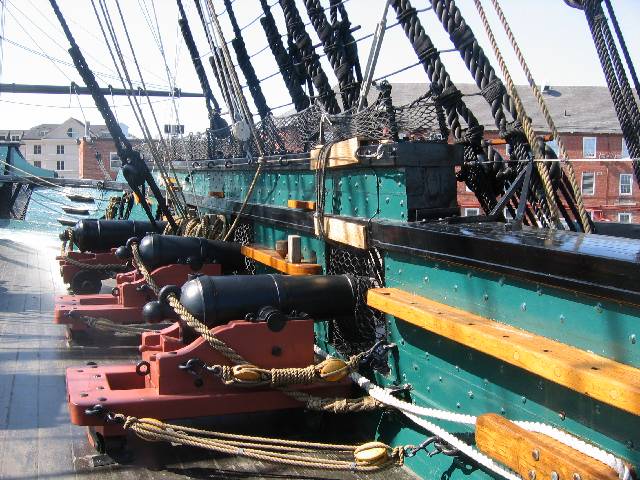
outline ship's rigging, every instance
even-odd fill
[[[371,55],[367,71],[362,75],[352,32],[343,2],[330,0],[329,19],[318,1],[303,2],[336,76],[342,109],[323,69],[294,0],[279,0],[285,18],[291,62],[282,58],[276,63],[298,112],[285,117],[274,117],[255,73],[230,0],[225,0],[225,11],[217,14],[212,0],[195,0],[211,51],[210,63],[233,122],[230,128],[222,119],[222,111],[212,92],[181,1],[177,0],[180,16],[179,24],[201,86],[210,122],[210,130],[201,137],[211,169],[222,161],[225,168],[244,167],[253,175],[232,225],[218,234],[227,241],[236,232],[259,178],[270,163],[315,162],[315,236],[325,240],[326,168],[333,145],[348,138],[366,137],[378,142],[376,152],[364,148],[359,154],[366,159],[381,159],[387,143],[398,146],[401,135],[443,145],[451,132],[455,142],[464,145],[464,161],[459,176],[477,196],[488,215],[461,220],[471,222],[503,217],[503,206],[515,216],[512,229],[525,225],[562,229],[561,215],[569,229],[593,232],[593,225],[587,216],[569,163],[555,162],[541,137],[533,131],[479,0],[475,1],[505,79],[504,86],[453,2],[433,0],[431,6],[467,65],[481,94],[490,106],[495,123],[508,147],[507,161],[483,137],[483,128],[464,102],[464,96],[452,82],[438,51],[422,26],[418,12],[408,0],[390,0],[388,6],[393,10],[431,83],[427,93],[407,106],[393,106],[391,86],[381,82],[379,97],[367,106],[360,91],[374,75],[375,53]],[[170,187],[177,155],[189,156],[187,141],[163,139],[119,2],[114,1],[159,139],[154,139],[139,100],[131,94],[134,86],[106,0],[92,0],[92,5],[116,70],[144,135],[148,151],[165,185],[168,205],[140,150],[135,150],[119,126],[105,96],[73,36],[55,0],[49,0],[71,46],[70,55],[107,124],[123,164],[124,175],[157,230],[160,214],[176,232],[189,222],[198,222],[201,212],[191,210],[183,190]],[[598,49],[626,138],[638,145],[638,108],[611,36],[602,25],[603,12],[597,1],[571,2],[584,8]],[[140,257],[137,242],[129,242],[122,252],[131,254],[147,285],[216,350],[221,351],[235,363],[268,378],[278,388],[282,387],[274,378],[295,380],[310,368],[259,370],[219,339],[182,304],[176,287],[161,292]],[[393,404],[410,419],[451,443],[440,447],[441,453],[462,451],[493,472],[510,479],[517,478],[481,456],[467,443],[414,415],[460,421],[457,413],[414,408],[408,403],[395,402],[388,391],[346,402],[343,406],[376,407],[378,402]],[[120,421],[143,437],[173,441],[213,448],[212,442],[182,435],[177,427],[106,412],[97,405],[86,415],[106,415],[106,421]],[[614,469],[621,478],[628,479],[631,473],[621,460],[546,426],[526,425],[533,431],[543,430],[546,434]],[[261,121],[255,123],[220,23],[223,12],[229,19],[235,36],[231,43]],[[273,40],[272,54],[287,53],[276,26],[267,13],[274,6],[262,1],[265,34]],[[458,223],[446,208],[428,216],[430,212],[403,220]],[[401,460],[404,451],[408,457],[427,447],[406,446],[388,452],[388,460]],[[308,406],[327,406],[326,400],[286,389],[287,395],[302,397]],[[199,368],[225,372],[225,381],[234,382],[235,370],[218,365],[199,364]],[[497,0],[492,0],[515,49],[519,50]],[[544,104],[524,60],[520,59],[544,112]],[[149,188],[159,205],[155,216],[146,201]],[[170,86],[174,85],[157,29],[158,46],[163,56]],[[318,462],[288,456],[293,465],[307,466]],[[350,462],[329,464],[341,469],[357,469]],[[251,458],[285,459],[284,455],[255,455]],[[358,344],[358,355],[369,355],[375,344],[368,351]],[[475,425],[475,417],[464,416],[462,423]],[[546,110],[547,120],[554,136],[559,137]],[[218,445],[216,450],[231,453],[227,445]],[[360,377],[360,382],[369,391],[370,382]],[[377,331],[364,340],[375,343]],[[375,281],[381,283],[383,273],[375,272]],[[335,321],[337,336],[345,333]],[[195,369],[193,364],[179,367],[184,370]],[[242,448],[239,454],[253,453]],[[357,295],[350,285],[349,295]],[[222,283],[232,277],[221,276]]]

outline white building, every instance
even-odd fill
[[[27,161],[35,166],[57,171],[59,177],[66,178],[78,178],[79,170],[79,147],[80,139],[84,136],[104,137],[109,135],[104,125],[89,127],[90,132],[85,132],[85,124],[74,118],[70,118],[61,124],[43,124],[36,126],[25,132],[21,139],[22,144],[20,148]]]

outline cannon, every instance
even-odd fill
[[[139,244],[139,251],[145,266],[150,270],[155,269],[160,266],[172,264],[188,264],[195,270],[199,270],[204,263],[222,263],[224,273],[238,272],[244,270],[245,264],[240,245],[235,243],[192,237],[185,237],[170,235],[151,234],[144,237]],[[130,240],[127,245],[119,247],[115,252],[118,257],[125,260],[131,258]]]
[[[113,411],[135,416],[148,416],[164,420],[250,413],[304,407],[301,403],[277,388],[226,385],[220,378],[202,366],[207,365],[231,365],[230,360],[201,337],[189,337],[187,328],[177,322],[160,332],[147,332],[142,335],[141,358],[137,364],[93,366],[89,368],[71,368],[67,370],[68,399],[71,419],[74,424],[87,426],[99,436],[115,436],[123,434],[119,426],[106,423],[103,413]],[[172,285],[164,288],[180,296],[184,306],[208,326],[213,334],[250,363],[264,369],[304,368],[314,364],[314,321],[353,315],[356,302],[355,278],[346,275],[310,276],[257,275],[253,276],[201,276],[186,282],[181,290]],[[351,385],[347,377],[294,386],[316,397],[349,396]],[[259,316],[266,309],[269,313],[280,312],[287,320],[275,323]]]
[[[140,255],[151,276],[159,286],[170,284],[181,285],[194,273],[205,275],[219,275],[224,272],[236,272],[244,268],[244,258],[238,245],[220,241],[213,241],[199,238],[152,234],[143,238],[139,245]],[[78,319],[82,317],[105,318],[119,324],[140,323],[144,304],[156,298],[154,293],[146,284],[140,272],[134,271],[116,275],[116,285],[111,294],[71,295],[57,297],[54,312],[54,323],[68,325],[71,338],[78,338],[77,332],[86,330],[86,324]],[[130,241],[128,246],[122,246],[117,249],[118,259],[126,261],[131,257]]]
[[[124,244],[129,238],[134,237],[141,238],[149,232],[155,232],[153,224],[149,221],[84,219],[77,222],[72,229],[74,244],[78,247],[81,252],[101,252],[110,250]],[[157,222],[162,229],[166,226],[166,222]],[[60,238],[65,239],[66,232],[63,232]]]

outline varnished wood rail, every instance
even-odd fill
[[[504,324],[394,288],[382,288],[368,290],[367,305],[424,329],[528,371],[575,391],[636,415],[640,415],[640,370],[604,357]]]
[[[283,273],[290,275],[313,275],[322,273],[322,269],[321,265],[314,263],[289,263],[286,259],[281,257],[276,251],[262,247],[250,245],[241,246],[241,253],[247,257],[251,258],[258,262],[273,268]]]

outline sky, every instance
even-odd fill
[[[583,12],[569,7],[561,0],[502,0],[501,4],[537,82],[552,85],[606,85]],[[4,7],[0,83],[68,85],[73,81],[83,86],[67,52],[68,43],[47,0],[0,0]],[[134,81],[140,81],[133,64],[133,54],[128,48],[117,8],[119,2],[147,88],[167,88],[172,83],[185,92],[200,92],[200,86],[177,24],[178,10],[174,0],[106,0]],[[95,124],[105,124],[89,96],[1,93],[0,98],[0,129],[23,130],[42,123],[58,123],[72,117]],[[121,87],[94,12],[90,0],[58,0],[59,5],[78,43],[101,86]],[[203,98],[175,100],[156,98],[152,106],[160,124],[182,123],[186,132],[202,131],[209,125]],[[416,62],[416,57],[400,26],[387,30],[374,77],[381,76]],[[640,30],[635,27],[640,14],[640,0],[611,0],[635,64],[640,60]],[[384,5],[384,0],[345,0],[352,25],[361,27],[353,34],[356,39],[373,32],[381,17]],[[526,80],[488,0],[482,1],[515,82],[524,85]],[[291,111],[291,106],[275,108],[291,101],[279,74],[261,82],[267,101],[277,117]],[[473,0],[457,0],[457,4],[495,68],[499,69],[476,10]],[[452,43],[432,10],[418,13],[427,33],[440,51],[452,48]],[[457,83],[473,83],[458,51],[440,53],[452,80]],[[201,55],[205,56],[209,49],[193,0],[183,0],[192,31]],[[131,133],[140,137],[141,131],[125,97],[108,98],[119,121],[128,125]],[[258,0],[235,0],[232,6],[241,27],[249,24],[262,13]],[[256,21],[242,31],[249,54],[254,54],[267,46],[261,24]],[[278,68],[267,47],[251,59],[259,79],[276,72]],[[392,82],[409,82],[418,84],[417,89],[428,90],[428,77],[420,66],[388,78]],[[365,66],[371,43],[371,38],[358,42],[361,65]],[[224,104],[207,61],[205,67],[215,95],[224,110]],[[281,8],[276,4],[272,9],[281,34],[285,31]],[[227,41],[233,38],[228,17],[221,14],[220,19]],[[333,86],[338,82],[324,57],[323,66]],[[419,10],[431,5],[428,0],[415,0],[411,3]],[[224,12],[223,0],[212,0],[217,12]],[[164,55],[155,36],[156,18]],[[308,20],[301,0],[296,0],[304,20]],[[389,25],[397,21],[391,8],[387,17]],[[310,25],[307,30],[317,43],[317,36]],[[145,116],[151,121],[151,112],[147,106]]]

